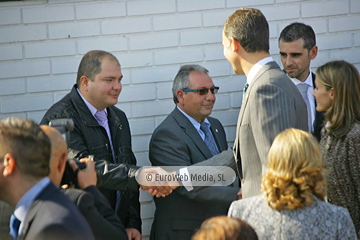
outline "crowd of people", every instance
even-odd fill
[[[115,106],[122,89],[121,65],[113,54],[98,49],[84,54],[79,66],[76,83],[68,94],[47,111],[39,125],[31,120],[13,117],[0,120],[0,239],[88,239],[142,239],[139,194],[139,186],[154,196],[156,208],[150,236],[151,240],[191,239],[195,240],[228,239],[357,239],[360,235],[360,90],[359,72],[352,64],[341,60],[328,62],[317,68],[316,74],[311,71],[310,63],[318,54],[315,33],[311,27],[303,23],[292,23],[283,29],[278,40],[283,70],[269,54],[269,24],[259,9],[242,8],[235,11],[225,22],[222,34],[224,55],[236,73],[247,77],[237,125],[234,146],[229,149],[224,128],[218,119],[210,117],[219,87],[215,86],[206,68],[195,64],[181,66],[174,79],[172,90],[175,108],[155,130],[150,140],[149,159],[154,167],[140,171],[132,149],[130,127],[125,113]],[[189,166],[228,166],[236,172],[238,178],[230,186],[209,186],[182,179],[171,183],[165,180],[149,186],[137,182],[135,178],[144,178],[145,174],[165,172],[156,166],[181,166],[180,171],[167,174],[205,174],[202,169]],[[74,125],[68,144],[57,130],[48,124],[55,119],[72,119]],[[67,164],[76,178],[78,189],[60,189],[60,183]],[[75,160],[85,163],[85,168],[81,170]]]

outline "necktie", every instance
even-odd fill
[[[97,111],[94,115],[100,125],[104,127],[107,132],[111,148],[114,164],[115,163],[117,162],[116,159],[112,143],[111,138],[109,127],[107,123],[108,121],[106,112],[103,110],[101,111]],[[120,191],[116,191],[116,200],[115,211],[117,214],[120,205],[121,199],[121,193]]]
[[[21,223],[16,217],[14,214],[12,214],[10,220],[10,235],[15,239],[17,239],[18,235],[19,228]]]
[[[307,92],[309,85],[304,83],[299,83],[301,84],[296,85],[304,100],[306,104],[308,117],[308,124],[309,132],[311,132],[312,128],[311,114],[311,110],[309,101],[308,97]]]
[[[243,100],[241,101],[244,101],[246,92],[249,86],[249,85],[247,82],[244,86],[243,91]]]
[[[213,155],[215,155],[219,153],[219,151],[217,147],[216,143],[212,134],[210,130],[210,124],[205,124],[207,123],[203,122],[200,125],[200,129],[204,132],[205,136],[205,137],[204,141],[212,154]]]

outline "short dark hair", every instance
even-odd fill
[[[120,64],[116,57],[112,54],[108,52],[100,50],[92,50],[94,51],[90,51],[84,55],[79,65],[78,71],[77,74],[77,78],[76,82],[79,89],[80,85],[80,79],[83,75],[87,77],[92,81],[96,80],[94,79],[95,75],[101,72],[101,64],[104,57],[108,57],[111,61],[115,61],[120,67]]]
[[[177,98],[176,91],[180,89],[188,88],[189,86],[189,76],[191,72],[199,72],[203,73],[208,74],[209,71],[205,68],[199,65],[194,64],[190,65],[185,65],[181,66],[174,80],[172,90],[173,96],[173,100],[176,105],[179,102]]]
[[[51,150],[51,145],[48,137],[40,128],[36,123],[29,119],[12,117],[0,120],[0,157],[4,157],[7,153],[11,153],[15,160],[19,170],[22,174],[35,179],[39,179],[49,175],[49,165]]]
[[[303,39],[304,41],[304,48],[309,50],[315,46],[316,44],[316,38],[315,33],[311,26],[305,24],[303,23],[295,22],[285,27],[282,31],[279,38],[279,41],[290,42],[291,42],[295,41],[299,39]]]
[[[239,42],[246,52],[252,53],[257,52],[269,52],[269,26],[267,21],[265,17],[260,10],[251,8],[240,8],[233,13],[225,22],[224,27],[224,35],[228,38],[232,37]]]

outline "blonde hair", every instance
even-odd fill
[[[320,82],[325,85],[326,89],[329,90],[333,87],[334,95],[332,106],[327,111],[325,115],[325,121],[329,121],[331,124],[327,129],[329,134],[338,139],[345,136],[351,128],[354,122],[360,123],[360,109],[359,105],[360,101],[360,78],[359,73],[353,65],[345,61],[332,61],[320,66],[317,70],[317,77]]]
[[[275,139],[269,151],[268,158],[268,169],[262,179],[262,190],[265,194],[265,197],[270,207],[277,210],[291,210],[300,207],[305,207],[309,205],[313,202],[313,195],[324,201],[326,193],[326,183],[323,174],[324,165],[322,159],[322,157],[317,140],[309,133],[298,129],[290,128],[280,133]]]
[[[247,240],[257,240],[258,238],[253,228],[243,220],[235,218],[224,216],[213,217],[205,220],[202,224],[200,229],[193,235],[192,240],[240,240],[238,239]]]

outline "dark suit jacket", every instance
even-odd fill
[[[0,201],[0,239],[3,240],[12,240],[12,238],[9,233],[10,231],[9,226],[10,218],[13,212],[14,212],[14,208],[8,204],[2,201]]]
[[[292,82],[288,80],[288,76],[281,70],[277,63],[273,61],[267,64],[261,68],[248,88],[242,104],[237,125],[237,136],[239,136],[238,144],[234,143],[234,147],[239,148],[239,154],[236,158],[239,168],[238,173],[243,180],[242,185],[243,198],[245,198],[260,194],[261,175],[265,172],[268,152],[273,141],[277,134],[288,128],[297,128],[308,132],[306,103],[303,100],[301,95],[296,87]],[[233,151],[230,149],[194,166],[214,166],[218,165],[227,166],[237,169],[234,159]],[[194,187],[196,191],[205,187]],[[190,170],[189,174],[196,174]]]
[[[222,187],[210,187],[198,192],[189,192],[183,187],[179,187],[171,194],[164,198],[155,198],[156,210],[150,238],[155,240],[184,239],[190,239],[196,229],[198,229],[203,221],[208,218],[217,215],[226,215],[231,202],[235,200],[239,189],[234,187],[226,186]],[[155,130],[150,141],[149,156],[152,165],[157,166],[188,166],[202,161],[212,156],[208,148],[190,121],[189,121],[176,107],[161,124]],[[228,149],[225,134],[223,127],[217,119],[207,117],[211,125],[211,129],[220,151]]]
[[[41,193],[37,196],[30,206],[23,222],[21,223],[24,225],[19,235],[18,240],[28,239],[29,240],[62,240],[66,239],[79,240],[89,240],[94,239],[90,228],[88,224],[81,214],[70,200],[63,194],[51,183],[45,187]]]
[[[321,130],[323,125],[324,119],[324,113],[326,112],[319,112],[315,110],[315,118],[313,128],[314,128],[314,132],[312,133],[320,142],[321,136]],[[313,72],[312,75],[312,79],[314,87],[315,87],[315,80],[316,76]],[[315,99],[315,109],[317,105],[316,100]]]
[[[87,221],[93,233],[96,240],[127,240],[127,237],[124,226],[114,212],[106,199],[99,191],[95,186],[89,186],[83,190],[75,189],[69,189],[63,190],[63,193],[73,202],[84,217]]]
[[[90,186],[84,190],[72,189],[61,190],[76,206],[88,223],[94,235],[95,239],[99,240],[103,239],[106,240],[115,239],[117,240],[128,239],[123,225],[112,209],[107,201],[95,186]],[[4,202],[0,202],[0,240],[13,240],[9,234],[9,223],[10,217],[14,210],[14,208]]]

